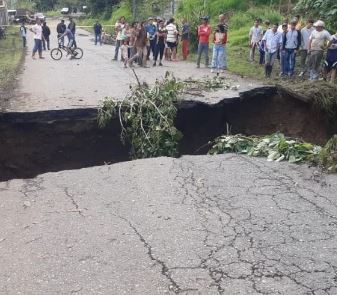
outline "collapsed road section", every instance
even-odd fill
[[[97,122],[97,109],[92,108],[21,113],[3,113],[0,118],[0,180],[6,180],[14,178],[30,178],[42,173],[96,166],[129,160],[129,148],[122,145],[120,138],[120,124],[118,119],[113,120],[110,125],[103,129],[99,128]],[[175,125],[184,135],[179,148],[180,155],[206,154],[208,150],[208,142],[225,133],[252,135],[262,135],[281,132],[289,136],[297,137],[316,144],[324,144],[337,130],[331,123],[325,113],[315,108],[309,103],[304,102],[288,95],[279,94],[276,87],[265,86],[241,93],[236,97],[224,99],[215,104],[209,104],[198,101],[188,100],[182,100],[177,104],[178,111]]]

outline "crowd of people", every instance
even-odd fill
[[[183,18],[180,29],[174,18],[166,20],[160,17],[150,17],[145,21],[128,23],[124,17],[120,18],[115,25],[115,38],[114,61],[121,59],[125,67],[132,67],[136,64],[143,67],[148,67],[148,63],[152,58],[152,66],[163,66],[163,60],[177,62],[178,48],[181,48],[181,55],[183,60],[187,60],[189,56],[191,33],[196,33],[198,44],[196,63],[199,69],[203,55],[205,67],[210,67],[212,73],[220,73],[227,69],[227,59],[228,23],[225,15],[221,14],[216,27],[212,29],[207,16],[200,18],[200,25],[196,28],[191,28],[190,24]],[[250,50],[248,60],[254,64],[257,53],[259,53],[259,65],[264,66],[266,78],[271,77],[275,61],[279,59],[280,77],[294,77],[296,73],[301,77],[314,81],[319,79],[323,65],[323,77],[332,81],[336,81],[337,59],[337,34],[331,35],[325,28],[325,23],[320,20],[315,21],[309,18],[304,26],[298,14],[291,21],[284,19],[282,23],[271,23],[267,20],[263,22],[262,19],[256,19],[248,34]],[[32,52],[33,59],[37,51],[42,58],[42,49],[49,49],[49,43],[50,30],[46,23],[39,20],[31,29],[34,34],[35,45]],[[66,27],[64,19],[57,26],[57,34],[63,46],[64,44],[64,36],[68,37],[68,47],[76,46],[76,25],[72,18]],[[106,35],[101,24],[97,21],[93,27],[95,38],[95,45],[103,43]],[[23,39],[23,45],[26,46],[26,40],[27,30],[24,24],[20,28],[20,33]],[[213,47],[211,65],[209,54],[211,43]],[[296,56],[300,57],[296,64]]]
[[[272,72],[274,63],[278,59],[280,63],[280,77],[295,77],[296,57],[299,56],[299,72],[298,76],[304,79],[308,77],[309,80],[314,81],[318,80],[323,66],[323,79],[330,79],[333,83],[336,79],[337,61],[337,34],[331,35],[325,28],[325,23],[320,20],[315,21],[309,18],[304,26],[300,18],[297,14],[290,22],[286,18],[280,26],[278,23],[270,24],[269,20],[264,22],[265,29],[263,28],[261,19],[256,19],[249,33],[249,41],[250,51],[249,60],[254,63],[256,48],[260,52],[259,64],[265,66],[265,73],[266,77],[270,77]],[[326,59],[323,58],[326,50]]]

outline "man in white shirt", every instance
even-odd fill
[[[177,26],[173,23],[176,21],[172,18],[171,18],[166,26],[167,34],[166,41],[168,48],[171,50],[171,54],[170,54],[172,61],[176,61],[177,45],[177,39],[178,33]]]
[[[250,53],[250,60],[251,62],[254,61],[255,57],[255,51],[258,44],[261,40],[263,36],[263,30],[259,25],[259,20],[255,20],[254,26],[250,29],[249,36],[249,47],[251,48]]]
[[[35,55],[37,51],[40,59],[43,59],[42,54],[42,30],[41,21],[38,17],[36,20],[36,24],[29,30],[34,33],[34,47],[32,53],[32,58],[35,59]]]
[[[325,27],[325,23],[319,19],[314,25],[315,29],[312,33],[309,39],[309,46],[308,51],[310,55],[308,63],[310,71],[310,76],[309,80],[313,81],[318,80],[321,67],[323,58],[324,52],[327,46],[327,43],[330,41],[331,37],[330,33],[324,29]]]
[[[278,32],[278,24],[274,24],[272,28],[272,29],[267,30],[267,31],[262,39],[265,45],[265,74],[267,79],[271,76],[273,65],[276,59],[278,50],[279,50],[281,46],[283,41],[282,35],[283,34]]]
[[[122,32],[125,27],[125,18],[123,15],[115,25],[115,30],[117,34],[116,40],[115,55],[113,60],[118,60],[118,57],[119,49],[122,44],[123,39]]]
[[[301,36],[302,40],[300,50],[300,61],[301,71],[299,75],[301,77],[303,77],[307,70],[307,61],[309,45],[310,37],[312,33],[314,30],[313,25],[314,21],[310,19],[307,21],[307,25],[301,31]]]

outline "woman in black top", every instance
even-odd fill
[[[160,56],[159,66],[163,66],[162,61],[164,53],[165,46],[167,33],[167,30],[165,29],[163,20],[159,20],[158,22],[157,35],[157,42],[155,47],[155,51],[154,62],[153,66],[156,66],[157,59],[159,54]]]

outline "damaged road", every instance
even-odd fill
[[[337,175],[321,175],[314,170],[303,166],[270,163],[264,160],[234,155],[218,156],[185,156],[180,159],[161,158],[129,162],[86,169],[45,174],[29,180],[14,180],[0,183],[0,266],[0,294],[246,294],[337,294],[337,233]]]

